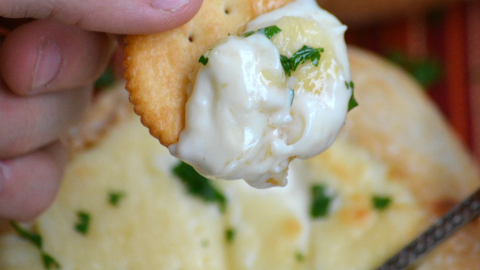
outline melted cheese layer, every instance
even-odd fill
[[[216,204],[206,202],[189,194],[181,181],[172,174],[172,169],[179,161],[169,155],[166,149],[159,144],[140,123],[138,117],[134,117],[119,126],[102,143],[76,156],[68,166],[57,198],[52,207],[35,222],[35,227],[43,239],[44,249],[58,261],[63,269],[124,269],[147,270],[156,269],[231,270],[278,269],[290,270],[313,269],[336,270],[371,270],[416,236],[425,225],[425,212],[404,184],[406,180],[392,178],[387,165],[372,157],[370,153],[359,146],[340,139],[326,152],[307,161],[295,160],[290,167],[288,187],[257,190],[240,181],[213,181],[227,199],[226,213],[220,213]],[[38,248],[16,235],[0,235],[0,270],[44,270]],[[313,184],[323,184],[333,191],[334,200],[326,217],[312,220],[309,214],[311,200],[310,189]],[[75,230],[76,214],[80,210],[88,212],[91,217],[88,233],[84,236]],[[392,205],[380,213],[371,206],[371,197],[376,194],[392,197]],[[108,194],[113,191],[123,191],[126,195],[115,208],[108,201]],[[226,242],[225,233],[227,229],[234,229],[234,239]]]

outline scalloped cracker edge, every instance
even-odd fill
[[[166,32],[151,35],[131,36],[126,37],[125,58],[124,65],[126,69],[125,74],[127,81],[126,89],[130,92],[129,100],[134,104],[134,110],[141,118],[142,124],[149,128],[150,133],[166,146],[177,143],[185,124],[185,107],[188,97],[187,90],[191,82],[189,78],[198,68],[198,60],[201,55],[221,39],[231,34],[239,34],[244,30],[247,23],[256,17],[293,1],[294,0],[204,0],[202,7],[193,19],[181,27]]]

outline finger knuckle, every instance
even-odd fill
[[[0,158],[11,158],[20,155],[24,154],[30,150],[33,146],[33,129],[35,128],[35,124],[31,122],[33,122],[32,117],[28,117],[23,121],[14,121],[14,119],[6,119],[6,122],[0,120],[0,125],[3,127],[0,131]],[[0,111],[0,117],[2,114]]]
[[[55,4],[56,0],[44,0],[40,1],[30,0],[21,1],[15,0],[7,0],[3,2],[2,8],[0,8],[0,16],[8,18],[31,18],[44,19],[50,17],[55,8]]]

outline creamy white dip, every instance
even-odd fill
[[[186,105],[186,125],[180,136],[179,142],[169,147],[171,154],[190,164],[204,176],[222,179],[245,179],[252,187],[261,188],[287,185],[286,177],[289,163],[295,158],[307,159],[325,151],[334,141],[345,122],[352,90],[347,88],[346,83],[351,80],[346,47],[343,36],[346,29],[334,16],[319,8],[314,0],[298,0],[279,9],[260,16],[248,24],[246,32],[274,25],[279,26],[283,31],[270,39],[264,34],[259,32],[247,37],[230,36],[223,42],[205,54],[209,61],[198,73],[193,91]],[[300,65],[289,77],[285,74],[280,58],[280,54],[290,57],[305,45],[316,48],[318,44],[324,49],[317,67],[309,60]]]

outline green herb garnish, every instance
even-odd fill
[[[254,31],[251,31],[244,33],[239,36],[243,37],[248,37],[254,34],[256,32]]]
[[[111,69],[112,68],[109,68],[105,69],[101,76],[95,81],[95,88],[97,88],[101,89],[106,88],[110,86],[114,83],[116,79],[114,74]]]
[[[262,28],[256,31],[251,31],[244,33],[239,36],[244,37],[248,37],[256,33],[261,33],[265,35],[268,39],[270,39],[274,36],[282,31],[281,29],[274,25],[268,27]]]
[[[256,32],[265,34],[268,39],[270,39],[274,36],[282,31],[282,30],[275,25],[272,26],[266,27],[258,30],[258,31]]]
[[[349,101],[348,108],[348,112],[352,110],[353,109],[358,106],[358,103],[354,97],[354,95],[352,91],[352,95]]]
[[[387,55],[387,58],[391,61],[401,66],[413,75],[416,79],[424,88],[428,88],[434,85],[440,81],[444,72],[444,67],[441,62],[436,59],[436,57],[416,58],[410,58],[405,55],[401,52],[397,51]]]
[[[423,59],[418,62],[415,68],[411,71],[413,75],[421,85],[427,88],[428,87],[432,86],[436,83],[441,79],[443,73],[441,64],[438,61],[426,59]]]
[[[227,201],[224,195],[219,191],[212,185],[210,180],[206,178],[201,175],[191,166],[184,162],[180,162],[177,166],[173,168],[173,172],[185,185],[189,193],[202,199],[206,202],[210,202],[217,203],[221,212],[225,212],[226,204]]]
[[[114,206],[117,206],[120,200],[125,197],[125,193],[123,192],[112,192],[110,193],[109,194],[109,203]]]
[[[324,52],[324,48],[312,48],[308,46],[304,45],[300,50],[293,54],[291,58],[290,58],[292,69],[294,72],[298,66],[299,65],[304,63],[308,60],[311,60],[314,66],[318,66],[319,58],[320,60],[321,55],[320,53]]]
[[[199,61],[198,62],[204,65],[205,67],[206,65],[207,64],[209,59],[207,58],[209,57],[205,57],[202,55],[199,59]]]
[[[89,214],[83,211],[78,211],[80,212],[77,212],[78,221],[75,225],[75,229],[80,233],[84,235],[86,235],[88,231],[89,228],[90,216]]]
[[[22,238],[28,241],[36,246],[40,249],[42,248],[42,239],[40,235],[32,232],[30,232],[24,229],[19,225],[15,222],[10,222],[10,223],[14,229],[17,234]]]
[[[305,260],[305,256],[304,254],[300,252],[296,252],[295,257],[296,255],[296,260],[299,262],[303,262]]]
[[[318,66],[321,55],[320,53],[324,52],[324,48],[312,48],[304,45],[300,50],[293,54],[291,58],[289,58],[283,55],[280,55],[281,64],[282,64],[286,76],[291,76],[291,71],[295,71],[297,67],[301,64],[305,63],[307,60],[311,60],[314,66]]]
[[[42,261],[46,270],[56,269],[60,269],[60,264],[50,255],[43,250],[43,243],[42,238],[39,234],[27,231],[15,222],[10,222],[10,223],[14,229],[17,234],[22,238],[28,241],[34,245],[39,249],[41,257],[42,257]]]
[[[349,89],[355,90],[354,89],[355,86],[353,80],[352,82],[351,80],[349,84],[346,80],[345,82],[346,88]]]
[[[234,229],[230,228],[225,232],[226,241],[229,243],[233,242],[233,241],[235,237],[235,233]]]
[[[42,261],[44,265],[45,269],[49,270],[52,269],[60,269],[60,265],[52,256],[45,252],[42,252],[41,257],[42,255]]]
[[[355,86],[352,80],[349,84],[346,80],[345,82],[347,89],[352,89],[352,93],[351,97],[349,101],[348,108],[348,112],[352,110],[354,108],[358,106],[358,102],[356,100],[354,96],[354,88]]]
[[[287,57],[283,55],[280,55],[280,60],[284,70],[286,76],[291,76],[292,65],[290,59]]]
[[[329,207],[332,200],[331,196],[327,195],[326,191],[326,187],[322,185],[313,185],[311,189],[312,201],[310,210],[310,214],[312,218],[321,218],[327,216],[327,215],[329,211]]]
[[[384,210],[392,203],[392,199],[390,197],[380,196],[373,196],[372,201],[374,208],[380,211]]]

